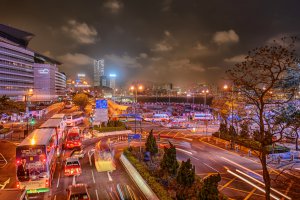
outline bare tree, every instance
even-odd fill
[[[295,42],[296,38],[291,37],[289,38],[283,38],[279,41],[275,41],[271,44],[256,48],[250,51],[243,62],[237,64],[229,70],[227,72],[228,77],[234,84],[243,100],[254,112],[250,120],[252,121],[251,128],[256,130],[255,131],[254,139],[259,142],[260,146],[259,152],[259,156],[263,171],[263,177],[265,185],[266,199],[270,200],[270,190],[271,184],[270,175],[267,166],[267,148],[275,142],[280,141],[286,128],[286,123],[276,123],[274,119],[280,114],[275,111],[286,103],[291,101],[295,94],[299,85],[299,79],[297,80],[296,76],[299,72],[298,60],[295,55]],[[275,140],[273,136],[280,136]]]

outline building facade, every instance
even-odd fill
[[[5,95],[13,99],[18,100],[23,100],[28,91],[34,87],[34,73],[33,69],[34,59],[34,52],[27,49],[27,45],[34,35],[30,33],[17,29],[1,24],[0,25],[0,96]]]
[[[101,86],[101,76],[104,76],[104,59],[99,59],[101,60],[94,60],[94,86]]]

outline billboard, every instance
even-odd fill
[[[108,107],[107,100],[103,99],[98,99],[100,100],[96,100],[96,109],[107,109]]]

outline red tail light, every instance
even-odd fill
[[[49,187],[49,179],[46,179],[45,186],[48,187]]]
[[[20,160],[16,160],[16,164],[19,165],[21,163]]]
[[[20,182],[17,181],[16,184],[16,186],[19,190],[20,186]]]

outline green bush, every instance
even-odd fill
[[[148,184],[156,195],[162,200],[170,200],[172,199],[168,193],[161,184],[157,182],[155,177],[151,176],[149,172],[146,167],[137,160],[131,153],[131,152],[126,149],[123,153],[125,153],[124,154],[130,162],[133,165],[143,178]]]

